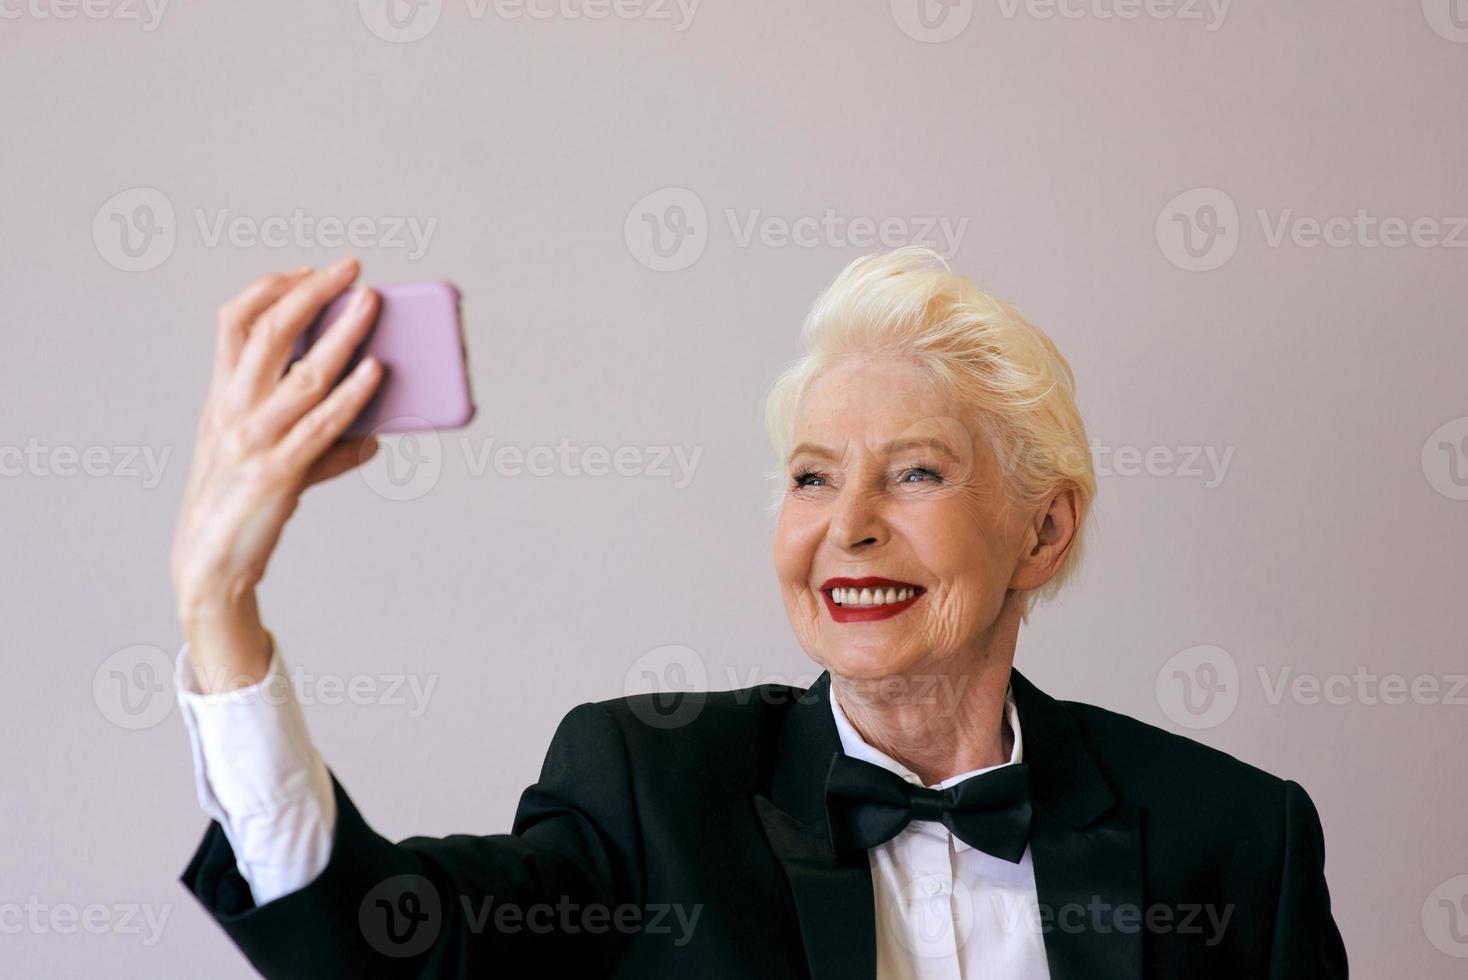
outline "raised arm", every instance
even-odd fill
[[[367,358],[340,384],[333,384],[376,316],[376,296],[366,290],[303,359],[286,371],[296,340],[326,304],[351,286],[359,269],[350,258],[319,272],[307,270],[262,279],[221,308],[213,374],[174,540],[170,566],[187,653],[179,666],[180,699],[193,743],[201,801],[214,820],[182,879],[265,977],[444,977],[592,974],[604,972],[629,934],[612,926],[615,914],[642,901],[641,861],[629,775],[619,730],[603,707],[584,705],[568,713],[553,739],[539,782],[524,793],[510,834],[388,841],[371,829],[313,747],[256,600],[256,588],[304,488],[349,471],[375,452],[374,440],[340,438],[380,382],[380,366]]]

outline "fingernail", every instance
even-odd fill
[[[292,274],[295,275],[303,275],[313,271],[313,266],[309,265],[303,265],[294,270]]]
[[[345,271],[353,261],[351,256],[344,256],[333,263],[329,270],[333,273],[339,273]]]

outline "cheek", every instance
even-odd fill
[[[935,502],[933,507],[913,510],[903,532],[918,562],[938,583],[938,601],[931,604],[926,628],[935,633],[934,641],[940,644],[970,631],[976,624],[986,619],[1002,602],[1011,572],[1005,561],[1006,547],[1003,529],[993,525],[994,515],[967,498],[962,496]]]
[[[813,532],[809,522],[804,520],[788,505],[781,511],[774,538],[772,554],[775,571],[783,589],[787,592],[800,589],[808,583],[815,550],[814,541],[818,540],[818,534]]]

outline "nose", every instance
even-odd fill
[[[880,545],[887,538],[888,530],[881,513],[880,502],[871,495],[858,489],[846,488],[836,503],[828,528],[828,540],[837,548],[846,551],[857,551]]]

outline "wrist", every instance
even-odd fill
[[[200,689],[205,693],[215,693],[253,685],[264,679],[273,655],[273,639],[261,621],[252,594],[244,604],[192,603],[180,611],[180,621],[189,649],[189,654]]]

